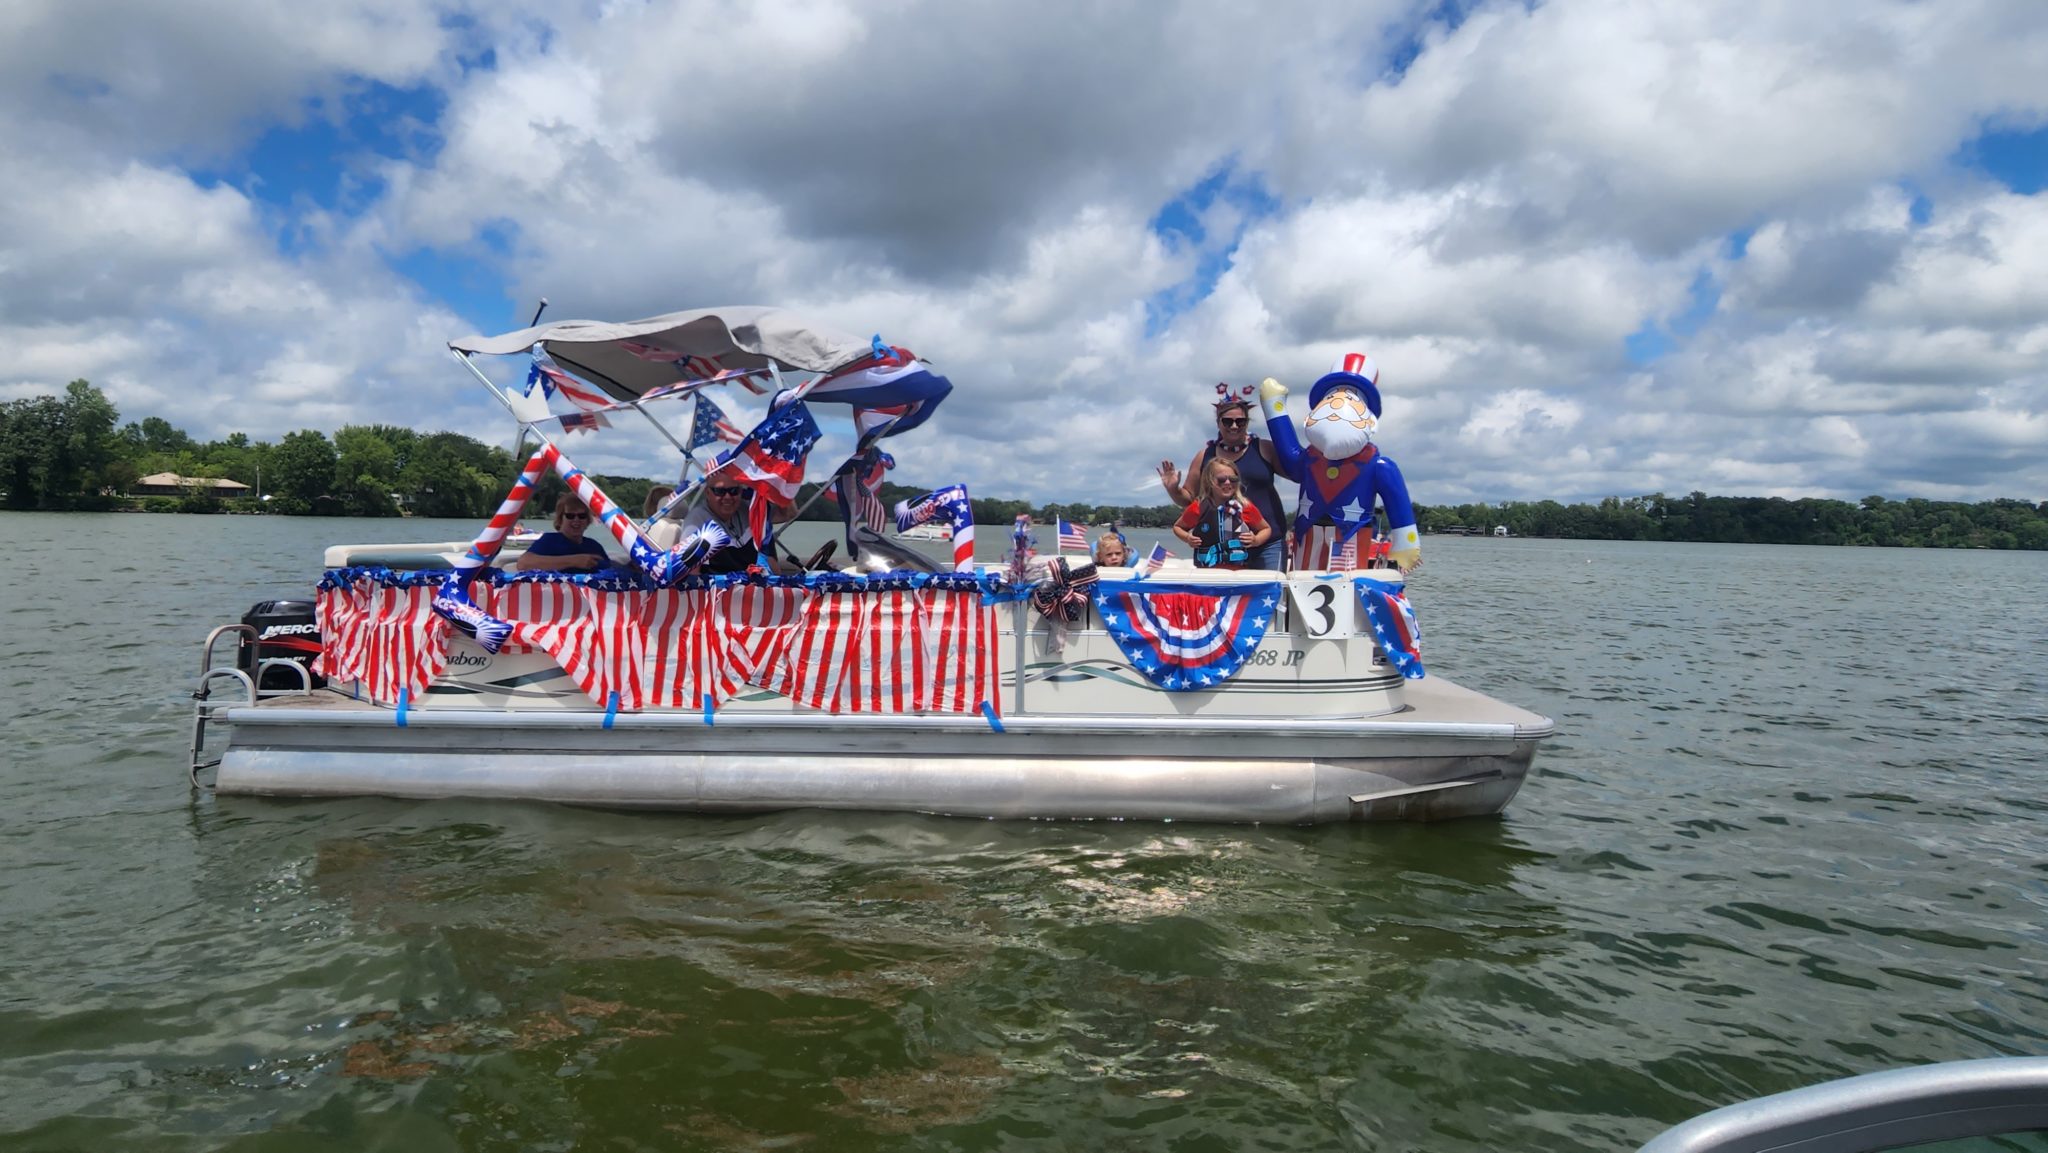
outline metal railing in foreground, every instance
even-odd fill
[[[1641,1148],[1640,1153],[1875,1153],[1933,1143],[2048,1130],[2048,1056],[1958,1061],[1861,1075],[1728,1106],[1700,1116],[1665,1132]]]
[[[199,773],[219,764],[219,757],[207,758],[205,746],[207,724],[229,709],[240,706],[253,706],[263,697],[310,695],[312,691],[311,674],[305,666],[292,659],[262,656],[262,638],[254,627],[244,622],[218,626],[209,633],[203,647],[198,680],[193,693],[194,719],[189,757],[189,777],[194,788],[199,788]],[[237,667],[214,668],[215,651],[220,637],[231,634],[238,636],[237,646],[250,645],[254,651],[254,674]],[[266,674],[273,668],[289,669],[301,682],[298,688],[263,690],[258,688]],[[229,699],[214,699],[216,682],[229,681],[242,691]]]

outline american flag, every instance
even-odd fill
[[[687,447],[691,452],[715,443],[739,444],[744,438],[745,434],[730,422],[716,403],[709,398],[700,394],[696,397],[691,436]]]
[[[608,419],[600,412],[580,412],[561,415],[558,419],[561,427],[566,432],[582,432],[611,427]]]
[[[1174,555],[1162,544],[1155,544],[1149,555],[1139,562],[1136,568],[1137,579],[1143,579],[1160,571],[1168,558]]]
[[[533,358],[524,392],[529,396],[536,382],[542,387],[544,396],[551,396],[558,392],[578,408],[587,411],[610,407],[611,400],[593,387],[570,375],[554,365],[540,345],[536,345],[532,353]]]
[[[750,529],[758,546],[765,549],[772,533],[769,505],[791,507],[803,481],[807,454],[823,435],[806,407],[800,400],[773,411],[734,448],[720,455],[720,469],[728,469],[753,488],[756,494],[749,511]]]
[[[1056,522],[1058,543],[1056,548],[1061,552],[1073,551],[1085,553],[1089,551],[1086,529],[1060,518]]]

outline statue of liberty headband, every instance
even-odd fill
[[[1243,405],[1249,409],[1257,407],[1254,400],[1256,391],[1255,386],[1247,384],[1234,389],[1228,383],[1220,382],[1215,386],[1218,398],[1214,405],[1219,409],[1229,406]]]

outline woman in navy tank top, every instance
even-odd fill
[[[1249,432],[1252,409],[1249,398],[1252,387],[1234,393],[1226,383],[1217,385],[1222,398],[1216,403],[1217,436],[1200,450],[1184,474],[1189,484],[1183,487],[1183,473],[1170,461],[1162,461],[1158,469],[1165,490],[1174,503],[1185,506],[1196,502],[1193,490],[1209,459],[1222,459],[1237,465],[1242,478],[1242,498],[1251,502],[1274,529],[1273,538],[1254,552],[1252,568],[1283,570],[1285,553],[1284,528],[1289,522],[1275,484],[1277,462],[1271,444]]]

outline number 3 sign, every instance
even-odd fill
[[[1314,639],[1351,636],[1356,630],[1356,598],[1347,579],[1289,581],[1288,587],[1299,634]]]

